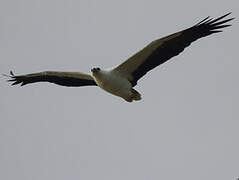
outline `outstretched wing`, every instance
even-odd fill
[[[224,24],[234,19],[234,18],[227,19],[225,20],[220,20],[232,13],[228,13],[216,19],[211,19],[213,18],[208,17],[192,27],[182,31],[175,33],[163,38],[156,40],[152,42],[147,46],[143,49],[118,66],[114,70],[119,72],[124,76],[128,78],[132,85],[133,86],[137,85],[137,81],[149,71],[161,64],[165,62],[174,56],[178,55],[180,53],[188,46],[194,41],[198,39],[209,35],[215,33],[222,32],[221,29],[232,25]]]
[[[21,75],[14,75],[11,70],[10,72],[10,76],[7,76],[11,78],[11,79],[7,81],[13,82],[12,85],[13,85],[21,84],[21,86],[32,83],[41,82],[48,82],[53,83],[64,86],[73,87],[84,86],[88,86],[92,85],[93,86],[97,86],[94,80],[90,75],[78,72],[61,72],[51,71],[47,71],[36,73]]]

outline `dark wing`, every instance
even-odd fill
[[[93,86],[97,86],[94,80],[90,75],[78,72],[62,72],[48,71],[36,73],[29,74],[23,75],[14,75],[11,70],[10,72],[10,76],[7,76],[11,78],[11,79],[7,81],[13,82],[12,85],[22,84],[21,85],[21,86],[32,83],[41,82],[47,82],[54,83],[59,85],[71,87],[84,86],[88,86],[92,85]]]
[[[163,38],[156,40],[152,42],[147,46],[143,49],[118,66],[114,70],[118,71],[123,75],[128,78],[132,85],[133,86],[137,85],[137,81],[149,71],[161,64],[165,62],[174,56],[178,55],[180,53],[188,46],[194,41],[200,38],[205,37],[214,33],[222,32],[221,29],[232,25],[224,24],[226,23],[234,19],[234,18],[223,20],[222,19],[232,13],[228,13],[216,19],[211,19],[213,18],[208,17],[192,27],[182,31],[175,33]]]

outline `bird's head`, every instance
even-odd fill
[[[97,68],[92,68],[91,71],[92,73],[96,73],[100,71],[101,70],[98,66]]]

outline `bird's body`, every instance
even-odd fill
[[[64,86],[71,86],[75,87],[80,86],[98,86],[104,90],[114,95],[121,97],[129,102],[140,100],[141,96],[133,87],[137,85],[138,80],[148,72],[158,66],[162,64],[180,53],[193,42],[203,37],[216,33],[222,32],[221,29],[231,25],[224,24],[234,19],[234,18],[223,20],[222,19],[232,13],[228,13],[216,19],[213,19],[208,17],[190,28],[175,33],[152,42],[140,51],[119,65],[109,70],[102,70],[99,68],[91,68],[92,74],[87,74],[79,72],[64,72],[48,71],[16,76],[11,71],[9,77],[12,78],[8,81],[13,81],[12,85],[19,84],[23,85],[38,82],[49,82]]]
[[[140,95],[137,95],[137,91],[133,89],[131,84],[129,80],[123,76],[117,71],[113,69],[114,70],[102,70],[95,72],[92,73],[92,75],[97,85],[104,90],[114,95],[121,97],[127,101],[130,102],[132,102],[132,100],[139,100],[141,99]]]

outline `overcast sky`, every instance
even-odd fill
[[[142,180],[235,180],[239,175],[239,108],[239,81],[238,36],[239,28],[238,19],[234,19],[232,27],[226,29],[223,33],[204,38],[194,43],[181,54],[170,61],[152,71],[140,80],[136,88],[142,95],[142,101],[129,103],[120,98],[107,93],[96,87],[69,88],[47,83],[41,83],[24,86],[10,86],[4,77],[0,77],[0,179],[7,180]],[[217,17],[232,11],[231,17],[239,17],[239,0],[202,0],[198,1],[186,0],[170,0],[164,1],[142,0],[28,0],[0,0],[0,73],[8,73],[12,69],[17,75],[48,70],[89,72],[92,67],[97,66],[104,68],[115,66],[145,46],[153,40],[194,25],[207,16]]]

